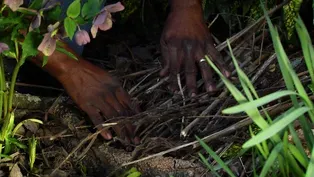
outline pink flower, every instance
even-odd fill
[[[50,56],[55,51],[56,47],[56,43],[57,39],[54,37],[55,33],[54,34],[55,29],[57,29],[59,25],[59,22],[57,22],[57,23],[53,25],[49,25],[47,29],[48,29],[48,33],[45,34],[43,39],[41,43],[38,47],[37,49],[42,52],[45,56]]]
[[[8,50],[9,50],[9,48],[7,44],[3,43],[0,42],[0,55],[3,51]]]
[[[124,10],[124,6],[120,3],[122,2],[117,2],[117,3],[105,6],[98,15],[94,18],[93,23],[93,25],[91,29],[91,33],[94,39],[96,37],[98,30],[99,29],[105,31],[110,29],[111,28],[113,23],[112,22],[111,13],[113,13]]]
[[[82,30],[78,30],[75,35],[75,39],[76,43],[80,46],[84,45],[90,42],[90,38],[88,33],[86,32],[88,31]]]
[[[4,4],[8,6],[9,6],[12,11],[16,11],[23,3],[23,0],[4,0]]]
[[[51,35],[51,33],[46,33],[44,36],[44,38],[41,43],[38,47],[37,49],[42,52],[45,56],[49,56],[55,51],[56,45],[56,39],[54,39]]]

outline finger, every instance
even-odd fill
[[[104,102],[109,105],[110,105],[110,107],[114,109],[117,114],[114,116],[127,116],[127,111],[118,100],[118,98],[117,98],[115,93],[109,92],[108,92],[104,94],[104,99],[105,97]],[[116,92],[116,91],[117,90],[113,91]]]
[[[107,100],[102,102],[103,103],[99,103],[96,105],[98,105],[103,115],[108,119],[113,118],[117,116],[119,116],[119,114],[113,106],[107,102],[109,100],[105,99]],[[125,139],[126,135],[126,133],[124,131],[123,125],[116,125],[112,127],[115,132],[119,138]]]
[[[102,117],[99,112],[99,109],[96,108],[91,105],[89,105],[85,104],[80,106],[83,111],[87,113],[90,119],[94,125],[95,126],[97,126],[97,129],[100,130],[102,129],[102,127],[97,125],[99,125],[102,124],[104,121]],[[100,134],[104,139],[108,140],[112,139],[112,136],[109,130],[103,130]]]
[[[110,105],[107,107],[110,107],[115,110],[116,110],[117,115],[115,116],[126,116],[130,115],[131,109],[127,106],[122,106],[124,105],[120,103],[118,96],[118,94],[107,93],[106,96],[106,102],[103,104]],[[125,123],[121,125],[113,126],[114,131],[115,131],[118,136],[129,144],[132,142],[134,144],[138,144],[139,141],[135,141],[136,139],[134,139],[134,132],[135,128],[129,123]],[[127,95],[125,95],[125,96],[123,100],[130,97]],[[139,139],[138,137],[136,138]]]
[[[170,64],[170,68],[169,85],[169,89],[173,92],[178,90],[178,86],[177,75],[179,73],[182,61],[183,53],[183,51],[178,49],[177,47],[171,47],[169,48]]]
[[[192,51],[193,49],[191,44],[187,44],[184,46],[185,50],[185,69],[186,83],[189,94],[189,96],[195,96],[197,91],[196,82],[196,75],[197,71],[194,58],[192,54]]]
[[[129,95],[121,88],[117,91],[116,95],[118,100],[124,107],[126,109],[130,110],[130,112],[129,116],[135,113],[139,113],[139,108],[133,108],[131,100]],[[137,145],[141,142],[140,141],[139,137],[135,135],[135,131],[136,127],[130,124],[126,124],[125,127],[130,138],[133,144]],[[136,107],[138,107],[137,104]]]
[[[125,109],[130,111],[129,113],[128,111],[128,116],[133,115],[135,113],[137,114],[141,112],[139,107],[136,103],[136,105],[132,104],[132,102],[130,96],[124,89],[120,88],[119,88],[116,93],[116,95],[117,99],[120,103]]]
[[[216,85],[213,80],[213,73],[212,69],[209,65],[204,58],[204,52],[200,49],[202,48],[197,48],[195,57],[200,69],[203,80],[204,80],[205,88],[207,92],[211,92],[216,91]]]
[[[116,116],[119,116],[119,114],[116,110],[112,105],[105,101],[97,103],[97,105],[99,108],[102,114],[108,119],[112,118]],[[130,139],[127,139],[126,136],[127,135],[124,128],[123,129],[123,125],[116,125],[112,127],[114,131],[117,135],[119,137],[122,139],[124,139],[128,142],[126,143],[130,143]]]
[[[131,124],[126,124],[125,127],[130,139],[133,144],[138,145],[140,142],[140,138],[137,136],[135,134],[136,127]]]
[[[170,62],[169,52],[167,47],[164,41],[165,40],[161,40],[161,48],[162,60],[164,64],[163,68],[160,72],[160,76],[164,77],[165,76],[169,74],[170,63],[169,60]]]
[[[211,60],[215,63],[225,77],[230,77],[231,73],[228,68],[227,64],[225,63],[221,54],[220,53],[211,42],[208,42],[206,46],[207,55],[208,55]]]
[[[119,114],[114,107],[107,103],[107,102],[97,104],[100,106],[102,114],[108,119],[112,118],[116,116],[119,116]],[[127,135],[124,125],[119,124],[112,127],[117,136],[124,140],[128,143],[132,142],[131,141],[127,136]]]

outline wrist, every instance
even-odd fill
[[[172,10],[177,9],[175,10],[180,9],[189,8],[193,7],[202,8],[202,3],[201,1],[203,0],[169,0],[169,3]]]
[[[54,51],[54,53],[50,56],[48,57],[48,61],[44,67],[42,68],[45,70],[51,75],[56,78],[58,79],[69,73],[71,73],[72,70],[76,70],[76,69],[79,65],[79,61],[74,60],[76,59],[71,58],[67,55],[58,51]],[[44,55],[40,52],[36,57],[32,58],[32,60],[31,61],[40,67],[42,67]],[[64,46],[64,48],[74,54],[77,58],[81,59],[80,56],[76,55],[71,49],[66,46]]]

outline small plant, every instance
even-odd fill
[[[90,38],[88,32],[80,29],[80,25],[91,24],[90,32],[93,38],[95,38],[99,30],[107,30],[111,28],[113,23],[111,14],[123,10],[124,6],[119,2],[110,5],[104,6],[104,0],[88,0],[83,3],[79,0],[65,1],[70,3],[64,10],[59,3],[63,1],[51,0],[4,0],[0,2],[0,159],[3,157],[9,157],[13,150],[13,146],[23,149],[27,149],[26,145],[23,144],[14,136],[20,126],[27,121],[31,121],[42,124],[42,121],[35,119],[29,119],[20,123],[15,126],[14,115],[13,101],[16,79],[20,68],[26,60],[43,54],[43,66],[47,63],[49,56],[53,54],[55,50],[66,54],[72,58],[77,59],[73,54],[65,50],[61,41],[67,39],[74,40],[79,45],[84,45],[90,42]],[[9,87],[6,87],[5,72],[3,61],[6,59],[13,59],[17,62],[13,73]],[[28,148],[30,170],[33,170],[36,154],[36,141],[33,137],[29,142]]]
[[[262,5],[270,31],[281,72],[285,82],[286,90],[278,91],[262,97],[259,97],[250,80],[239,66],[233,54],[229,41],[227,41],[231,56],[239,78],[242,90],[239,89],[226,78],[222,74],[210,59],[206,55],[206,58],[211,67],[216,71],[232,95],[239,104],[235,106],[224,109],[221,113],[230,114],[246,113],[261,130],[259,133],[255,134],[250,130],[252,138],[244,143],[242,147],[244,151],[248,150],[252,148],[256,150],[259,161],[259,165],[262,165],[262,169],[254,167],[254,171],[257,176],[305,176],[307,177],[314,176],[314,150],[314,137],[311,128],[314,121],[314,106],[312,101],[308,95],[313,95],[312,90],[314,82],[314,64],[313,60],[314,56],[314,49],[309,35],[304,24],[299,16],[296,20],[296,29],[300,40],[305,61],[310,77],[311,83],[305,87],[302,84],[295,71],[294,71],[281,43],[277,29],[273,25],[263,5]],[[277,117],[270,117],[268,113],[264,108],[265,105],[282,97],[289,97],[293,105],[292,107]],[[235,176],[223,161],[203,142],[198,139],[202,145],[206,150],[230,176]],[[303,146],[299,137],[293,125],[296,120],[300,122],[306,142],[305,148]],[[201,158],[211,171],[218,176],[213,167],[209,165],[205,158],[200,154]],[[312,152],[309,157],[304,150],[308,149]],[[292,141],[288,141],[288,135],[292,135]]]

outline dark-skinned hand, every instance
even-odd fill
[[[177,75],[183,68],[186,79],[186,85],[188,90],[189,96],[194,96],[197,92],[196,79],[197,71],[198,67],[204,81],[206,91],[211,92],[216,90],[216,84],[213,80],[213,72],[210,66],[205,59],[206,54],[216,65],[226,77],[230,77],[230,73],[224,64],[222,56],[216,49],[211,35],[204,22],[201,4],[200,0],[170,0],[171,11],[168,16],[161,38],[161,49],[164,66],[160,73],[161,76],[169,76],[169,89],[172,91],[178,91],[178,86]]]
[[[72,99],[83,111],[87,113],[94,125],[101,129],[100,124],[104,123],[104,121],[114,117],[125,116],[129,116],[137,112],[138,112],[138,107],[133,108],[132,106],[131,99],[127,92],[121,87],[119,82],[107,72],[78,56],[78,61],[75,60],[62,53],[55,51],[49,58],[47,63],[44,68],[47,71],[61,83],[68,94]],[[139,138],[134,135],[135,128],[129,124],[119,125],[113,127],[113,128],[119,138],[131,144],[139,144]],[[110,140],[113,137],[109,130],[105,130],[100,133],[106,140]],[[42,57],[42,55],[33,60],[36,64],[41,65]],[[71,49],[65,46],[65,48],[73,53]]]

